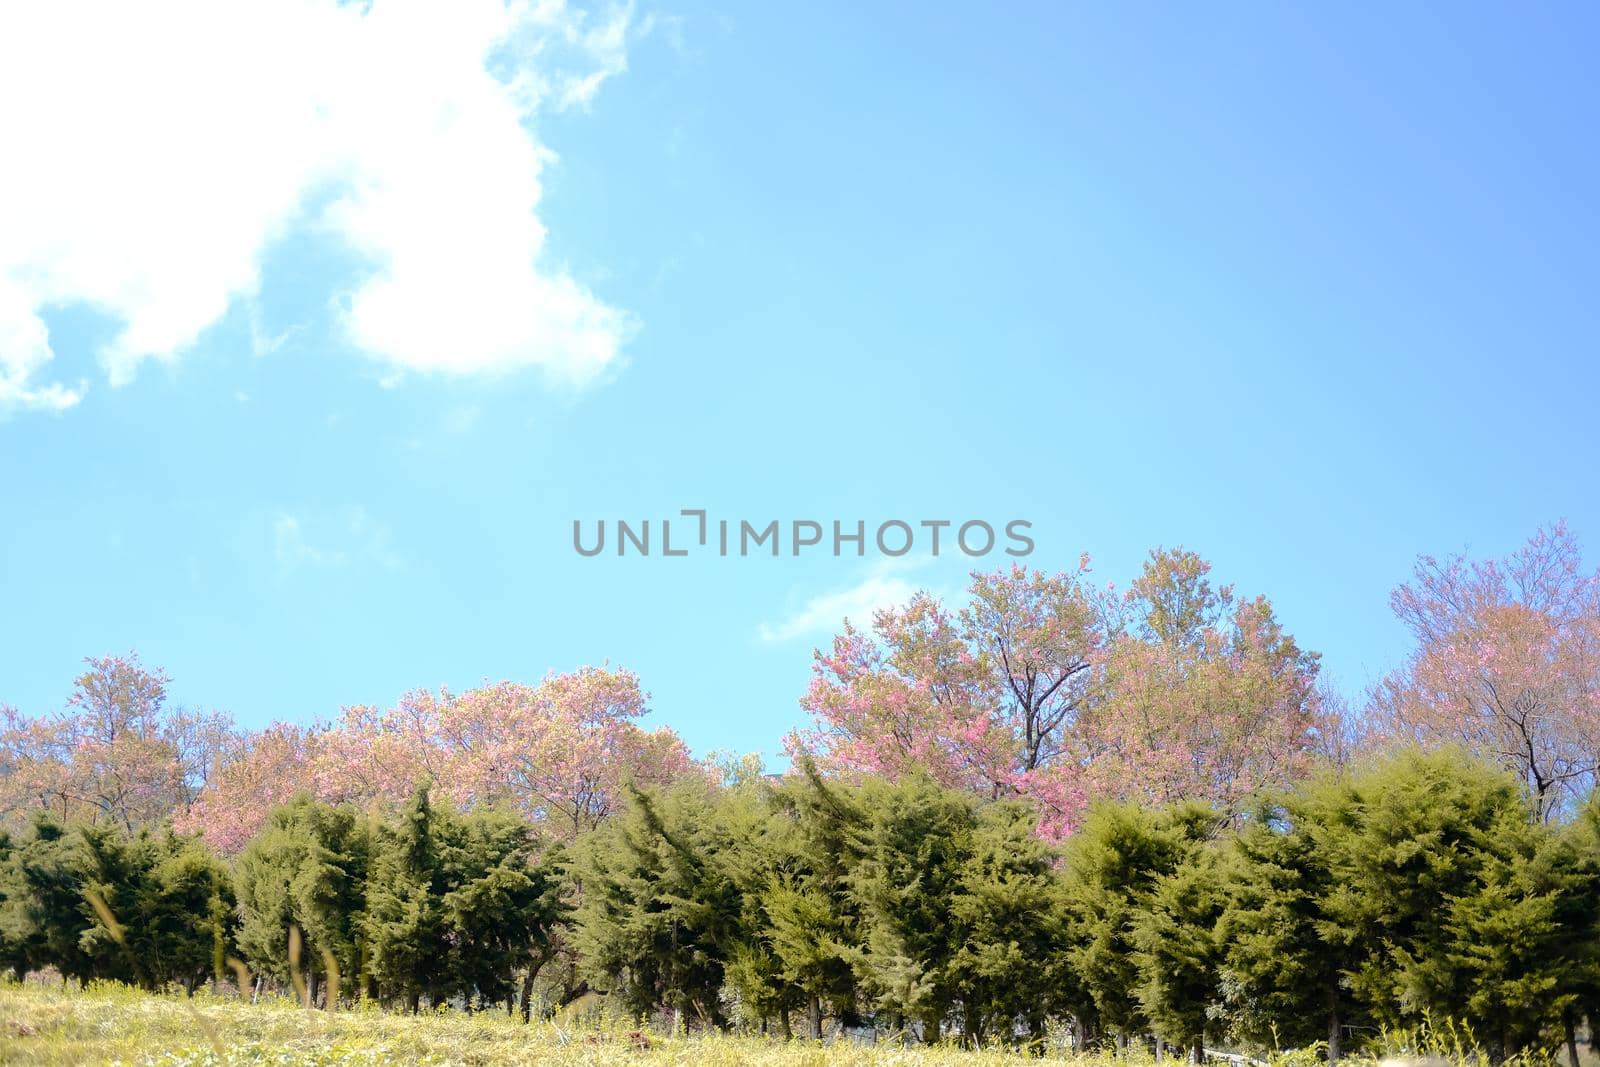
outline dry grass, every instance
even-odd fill
[[[330,1013],[304,1009],[286,999],[248,1006],[235,998],[159,996],[105,983],[83,992],[47,983],[0,984],[0,1064],[51,1065],[83,1064],[176,1065],[295,1064],[370,1067],[421,1064],[508,1067],[515,1065],[700,1065],[722,1067],[747,1064],[786,1067],[869,1065],[916,1067],[1014,1065],[1030,1061],[1001,1051],[973,1052],[950,1048],[867,1047],[844,1043],[826,1046],[749,1037],[671,1037],[636,1035],[629,1028],[581,1029],[549,1024],[520,1025],[501,1014],[445,1012],[410,1017],[371,1011]]]
[[[1040,1060],[1001,1050],[970,1051],[953,1047],[866,1046],[847,1042],[829,1044],[734,1036],[666,1036],[638,1031],[625,1023],[519,1023],[500,1013],[437,1012],[412,1016],[369,1010],[330,1013],[306,1009],[287,997],[251,1005],[234,996],[153,995],[113,983],[97,983],[82,992],[55,982],[0,982],[0,1065],[120,1064],[129,1067],[231,1067],[235,1065],[325,1065],[329,1067],[380,1067],[422,1065],[477,1067],[641,1065],[815,1067],[1013,1067]],[[1484,1061],[1461,1028],[1424,1026],[1415,1031],[1385,1036],[1384,1059],[1346,1058],[1346,1067],[1476,1067]],[[1158,1067],[1150,1054],[1076,1055],[1061,1051],[1048,1058],[1080,1067]],[[1316,1067],[1321,1061],[1316,1049],[1270,1055],[1263,1067]],[[1506,1067],[1565,1067],[1551,1052],[1525,1057]],[[1159,1067],[1182,1067],[1183,1060],[1169,1057]]]

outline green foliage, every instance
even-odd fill
[[[1567,831],[1546,825],[1517,779],[1452,750],[1427,753],[1406,749],[1340,778],[1324,778],[1264,808],[1233,841],[1229,899],[1217,931],[1227,945],[1222,971],[1223,1005],[1237,1033],[1258,1044],[1281,1040],[1299,1044],[1315,1038],[1311,1020],[1320,1019],[1330,1040],[1338,1040],[1340,1025],[1358,1019],[1400,1032],[1439,1020],[1467,1020],[1493,1056],[1506,1057],[1553,1046],[1595,981],[1595,902],[1600,899],[1600,848],[1582,823]]]
[[[96,975],[94,958],[80,945],[80,939],[93,922],[82,890],[89,876],[89,861],[79,834],[43,813],[36,813],[28,833],[12,842],[0,879],[0,937],[4,938],[13,967],[25,972],[53,966],[67,977],[85,981]]]
[[[234,862],[240,914],[239,944],[250,964],[284,984],[299,974],[315,984],[339,976],[344,994],[360,998],[371,996],[415,1010],[426,1000],[512,1004],[520,976],[525,1006],[528,983],[551,954],[552,933],[564,915],[560,852],[542,856],[537,831],[520,816],[490,807],[463,814],[432,802],[427,788],[419,787],[405,807],[389,812],[333,807],[302,796],[275,811],[264,829]],[[297,960],[290,952],[296,930],[303,943]]]
[[[1559,989],[1562,933],[1554,921],[1563,904],[1562,884],[1570,901],[1589,899],[1593,880],[1583,878],[1577,856],[1545,828],[1516,778],[1449,750],[1435,753],[1403,752],[1370,766],[1352,778],[1339,833],[1326,835],[1338,883],[1329,900],[1329,914],[1364,951],[1347,973],[1350,987],[1377,1019],[1395,1028],[1413,1024],[1425,1016],[1477,1020],[1486,1039],[1506,1056],[1533,1043],[1566,1006],[1570,995]]]
[[[358,975],[362,969],[362,917],[365,906],[372,831],[367,818],[348,806],[332,807],[303,795],[272,812],[264,829],[234,862],[234,876],[241,917],[238,943],[253,967],[284,983],[291,979],[290,928],[297,929],[308,946],[295,965],[307,975],[326,975],[325,950],[332,955],[342,976]]]
[[[1210,839],[1216,819],[1199,807],[1177,810],[1165,829],[1173,838],[1180,855],[1173,868],[1156,879],[1132,924],[1132,940],[1139,977],[1138,993],[1139,1003],[1157,1036],[1185,1048],[1203,1047],[1217,986],[1220,949],[1214,929],[1224,907],[1224,885],[1217,854]]]
[[[191,991],[213,972],[217,945],[231,946],[233,899],[224,865],[194,840],[165,831],[129,834],[110,824],[65,827],[40,814],[26,837],[6,841],[0,853],[0,939],[10,968],[20,973],[53,967],[72,979],[115,978],[155,990],[176,983]]]
[[[1065,994],[1071,982],[1065,924],[1053,851],[1033,833],[1036,815],[1023,804],[1008,802],[989,805],[980,810],[951,910],[961,942],[951,961],[951,974],[960,997],[967,1032],[976,1044],[995,1034],[1007,1037],[1019,1026],[1036,1046],[1043,1041],[1048,1019],[1072,1008]]]
[[[895,1018],[920,1021],[925,1041],[935,1041],[958,998],[956,958],[962,947],[961,930],[954,913],[976,820],[975,800],[967,793],[939,788],[929,777],[915,773],[892,784],[882,780],[868,780],[857,801],[866,814],[854,846],[859,858],[849,877],[850,896],[861,910],[864,950],[857,954],[857,974],[874,1005]]]
[[[219,945],[227,956],[232,943],[234,898],[227,869],[197,841],[165,831],[158,834],[145,830],[129,837],[117,829],[101,825],[81,828],[88,859],[87,882],[82,891],[87,897],[95,922],[79,937],[81,947],[95,960],[97,976],[131,979],[147,989],[160,989],[175,983],[192,992],[207,976],[217,973],[216,958]]]
[[[1220,1004],[1235,1037],[1255,1048],[1305,1047],[1325,1038],[1336,1055],[1345,1027],[1359,1024],[1342,978],[1360,957],[1350,932],[1328,912],[1338,878],[1334,870],[1335,840],[1345,827],[1348,793],[1337,779],[1320,779],[1294,794],[1264,798],[1223,853],[1224,904],[1215,932],[1221,951],[1218,976]]]
[[[858,1024],[905,1038],[1044,1050],[1070,1030],[1091,1045],[1112,1036],[1194,1048],[1213,1041],[1305,1058],[1339,1054],[1353,1032],[1370,1048],[1448,1033],[1458,1053],[1529,1063],[1572,1039],[1600,1001],[1600,800],[1563,825],[1544,823],[1521,782],[1459,752],[1405,751],[1265,797],[1232,819],[1205,805],[1100,804],[1061,848],[1036,836],[1037,810],[1021,798],[986,800],[917,774],[843,782],[804,762],[778,783],[754,772],[684,779],[662,791],[631,790],[625,807],[565,849],[549,848],[522,814],[486,806],[461,813],[420,787],[403,806],[362,811],[299,798],[279,808],[228,869],[199,842],[161,829],[128,833],[110,824],[64,826],[41,814],[21,836],[0,836],[0,966],[21,974],[52,967],[80,983],[102,978],[191,992],[238,957],[273,990],[331,1009],[359,1000],[412,1009],[495,1007],[527,1019],[534,979],[559,987],[549,1001],[578,1003],[561,1015],[668,1016],[676,1030],[727,1027],[821,1039]]]
[[[550,933],[563,914],[558,866],[537,861],[538,841],[531,825],[511,812],[490,808],[463,815],[432,803],[426,789],[420,788],[394,821],[379,826],[372,843],[371,877],[363,926],[370,952],[368,975],[387,996],[403,998],[414,1009],[424,994],[435,1002],[456,997],[466,1002],[507,1003],[513,997],[519,970],[536,971],[547,957]]]
[[[1069,953],[1090,1001],[1080,1008],[1093,1023],[1124,1034],[1144,1032],[1151,1026],[1147,1000],[1160,1001],[1160,993],[1141,996],[1151,964],[1149,952],[1142,956],[1137,931],[1164,879],[1175,874],[1214,831],[1216,816],[1201,805],[1184,804],[1156,811],[1129,804],[1106,803],[1092,809],[1077,835],[1068,842],[1064,866],[1066,911],[1071,946]],[[1170,908],[1183,906],[1177,890],[1167,890]]]
[[[730,951],[739,943],[741,899],[725,859],[737,845],[707,784],[688,779],[655,796],[632,790],[626,811],[581,842],[575,872],[582,898],[577,910],[576,940],[585,974],[597,987],[615,992],[629,1011],[644,1015],[662,1007],[674,1013],[675,1025],[686,1025],[691,1018],[709,1026],[722,1020],[720,996]]]
[[[864,821],[863,811],[849,791],[825,780],[811,761],[801,761],[801,773],[772,794],[763,850],[768,870],[765,883],[752,883],[746,922],[747,937],[767,944],[777,965],[777,979],[792,996],[780,999],[787,1007],[793,999],[806,1006],[810,1037],[820,1037],[824,1013],[845,1021],[856,1016],[857,990],[856,965],[861,949],[861,908],[849,892],[849,877],[858,857],[857,834]]]

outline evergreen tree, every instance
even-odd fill
[[[439,1002],[453,990],[445,979],[449,946],[443,903],[442,855],[448,845],[442,838],[442,818],[436,815],[426,786],[419,785],[392,822],[380,826],[372,841],[370,876],[363,926],[369,952],[368,972],[386,998],[401,998],[410,1011],[417,1012],[424,994]]]
[[[1132,937],[1140,979],[1138,999],[1158,1039],[1189,1049],[1194,1063],[1203,1062],[1207,1025],[1216,1004],[1220,950],[1215,928],[1223,910],[1224,890],[1216,852],[1209,839],[1216,825],[1216,817],[1200,806],[1174,810],[1170,824],[1185,847],[1175,867],[1157,878],[1133,921]]]
[[[734,845],[721,821],[709,786],[690,779],[656,795],[631,790],[627,810],[580,842],[578,876],[582,889],[575,932],[584,973],[595,985],[618,995],[627,1009],[638,1014],[664,1009],[671,1013],[674,1027],[686,1026],[692,1017],[709,1026],[721,1023],[720,996],[727,962],[740,942],[741,896],[723,858]]]
[[[128,835],[116,826],[102,824],[80,828],[87,851],[87,878],[83,891],[95,919],[80,937],[80,944],[96,961],[96,970],[100,975],[134,981],[147,989],[160,989],[176,982],[190,993],[215,970],[218,945],[226,952],[231,940],[233,900],[227,870],[198,840],[146,829]]]
[[[6,918],[8,907],[7,902],[12,894],[20,891],[20,885],[14,888],[8,876],[16,846],[10,831],[0,828],[0,976],[9,975],[20,981],[27,972],[27,960],[22,941],[7,929]]]
[[[960,995],[955,961],[962,946],[953,906],[959,892],[975,825],[977,801],[965,792],[944,789],[926,775],[917,772],[892,783],[869,779],[858,798],[866,817],[853,847],[860,858],[848,876],[850,894],[861,912],[863,950],[857,953],[857,973],[864,991],[876,1007],[893,1018],[920,1022],[925,1042],[936,1042]]]
[[[0,879],[4,899],[0,901],[0,937],[6,942],[13,966],[24,973],[50,967],[81,982],[97,976],[96,959],[81,946],[80,939],[93,923],[92,914],[82,892],[90,869],[81,836],[43,812],[35,812],[30,829],[13,843]]]
[[[1070,970],[1066,962],[1065,927],[1054,853],[1033,831],[1039,816],[1030,806],[1014,801],[986,805],[979,814],[950,911],[961,941],[950,966],[959,994],[966,1036],[975,1044],[995,1036],[1009,1041],[1019,1028],[1035,1043],[1043,1041],[1046,1019],[1069,1006]]]
[[[1135,935],[1136,927],[1161,879],[1179,869],[1197,842],[1209,837],[1217,817],[1203,805],[1183,804],[1153,812],[1132,804],[1106,803],[1093,807],[1076,835],[1067,842],[1063,870],[1071,962],[1080,975],[1092,1002],[1091,1030],[1104,1027],[1116,1032],[1122,1040],[1151,1030],[1150,1018],[1140,992],[1144,982]]]
[[[861,952],[861,911],[849,893],[851,871],[858,860],[858,835],[866,818],[851,789],[823,779],[810,759],[800,760],[801,775],[774,792],[765,843],[773,866],[765,885],[753,887],[758,916],[750,921],[765,937],[776,965],[776,978],[804,1009],[810,1037],[821,1038],[824,1014],[848,1021],[856,1016],[857,984],[855,963]]]
[[[1413,958],[1408,965],[1420,987],[1458,989],[1463,1013],[1502,1056],[1554,1045],[1558,1032],[1573,1053],[1572,1019],[1585,989],[1594,983],[1596,891],[1600,878],[1593,853],[1584,854],[1573,835],[1543,823],[1532,805],[1509,806],[1487,829],[1476,882],[1471,891],[1447,901],[1442,915],[1444,955]]]
[[[748,1027],[760,1026],[764,1033],[774,1021],[783,1037],[791,1037],[790,1013],[802,1009],[804,996],[796,976],[788,970],[777,952],[770,911],[783,892],[784,879],[791,876],[796,857],[786,841],[772,791],[743,763],[723,767],[723,786],[717,802],[720,817],[734,846],[722,852],[718,860],[739,896],[738,922],[724,961],[725,988],[722,997],[733,1024]],[[820,1011],[816,1023],[820,1034]]]
[[[1353,812],[1350,792],[1337,777],[1327,776],[1283,796],[1263,798],[1237,835],[1231,839],[1225,852],[1226,898],[1216,932],[1222,951],[1218,977],[1223,1008],[1231,1034],[1253,1048],[1305,1047],[1324,1039],[1329,1060],[1340,1059],[1345,1028],[1363,1022],[1345,987],[1345,976],[1355,965],[1362,946],[1353,941],[1351,930],[1329,913],[1329,903],[1339,883],[1334,865],[1349,846],[1341,840]]]
[[[322,951],[331,954],[343,983],[356,979],[356,992],[365,991],[359,979],[369,955],[363,937],[370,843],[370,820],[350,807],[324,805],[302,795],[273,811],[265,826],[234,862],[234,881],[240,916],[238,944],[253,967],[287,984],[295,970],[308,984],[308,990],[330,977]],[[291,968],[291,927],[302,941],[299,957]]]
[[[1330,915],[1347,927],[1366,952],[1350,973],[1350,984],[1376,1018],[1399,1026],[1428,1017],[1469,1022],[1496,1058],[1505,1058],[1543,1039],[1578,1002],[1590,946],[1587,914],[1592,902],[1592,861],[1572,849],[1570,840],[1539,827],[1539,812],[1517,778],[1453,749],[1429,753],[1406,749],[1361,771],[1351,781],[1350,829],[1336,858],[1339,887],[1330,900]]]
[[[1565,953],[1570,969],[1566,982],[1574,996],[1573,1003],[1562,1013],[1562,1032],[1571,1067],[1580,1067],[1576,1035],[1578,1023],[1587,1017],[1590,1047],[1600,1046],[1600,881],[1589,877],[1575,887],[1578,891],[1568,894],[1562,926],[1567,935]],[[1585,874],[1600,870],[1600,791],[1596,791],[1580,808],[1572,824],[1560,831],[1571,843],[1573,863]]]
[[[532,826],[515,813],[499,809],[479,809],[462,816],[449,813],[440,820],[443,839],[434,887],[443,891],[438,903],[447,945],[446,981],[433,983],[439,990],[465,999],[512,1005],[518,972],[522,973],[522,1010],[526,1016],[532,981],[549,956],[552,929],[565,916],[559,858],[541,863],[537,857],[539,842]]]

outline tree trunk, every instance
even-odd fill
[[[1580,1067],[1580,1063],[1577,1045],[1575,1022],[1573,1012],[1569,1009],[1563,1015],[1565,1041],[1567,1049],[1570,1067]]]
[[[931,1013],[924,1018],[924,1029],[923,1038],[925,1044],[932,1045],[939,1043],[941,1022],[940,1018],[937,1014]]]
[[[811,1039],[820,1041],[822,1037],[822,1018],[820,997],[814,994],[809,998],[807,1011],[809,1035]]]
[[[780,1029],[782,1037],[785,1042],[792,1040],[792,1032],[788,1009],[780,1009],[779,1015]]]
[[[1327,1057],[1330,1064],[1335,1063],[1341,1058],[1342,1052],[1341,1042],[1342,1034],[1342,1022],[1340,1016],[1340,1008],[1337,977],[1330,981],[1327,993],[1328,1018],[1329,1028],[1327,1043]]]
[[[519,1004],[522,1021],[528,1024],[531,1020],[531,995],[537,971],[530,967],[524,976],[520,991]]]

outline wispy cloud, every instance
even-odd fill
[[[126,382],[145,360],[174,360],[235,303],[256,296],[264,250],[297,226],[310,225],[343,241],[366,259],[368,270],[335,300],[348,341],[390,370],[459,375],[536,366],[557,382],[583,386],[616,366],[630,320],[543,256],[546,228],[539,215],[542,172],[555,156],[534,134],[532,119],[543,110],[586,107],[604,82],[624,71],[637,24],[628,6],[599,16],[570,8],[561,0],[459,0],[450,4],[352,4],[323,0],[161,0],[143,4],[16,4],[0,6],[0,98],[29,104],[0,109],[0,233],[0,410],[69,408],[83,396],[83,384],[47,380],[54,352],[42,311],[86,304],[120,321],[120,332],[97,354],[112,384]],[[252,340],[263,353],[282,341],[255,328]]]
[[[352,564],[366,564],[392,571],[402,568],[403,560],[394,547],[390,529],[357,506],[334,518],[312,519],[286,512],[277,514],[272,522],[273,556],[280,582],[301,569],[341,567]]]
[[[316,547],[307,541],[304,533],[302,520],[292,515],[285,514],[277,516],[273,523],[274,556],[281,577],[305,565],[321,566],[341,563],[345,560],[342,553]]]
[[[869,625],[876,611],[902,605],[925,586],[900,576],[931,563],[931,559],[905,557],[881,561],[854,585],[814,595],[789,614],[775,621],[761,622],[757,634],[764,644],[781,644],[806,638],[819,639],[837,633],[846,618],[858,626]]]
[[[460,435],[468,433],[476,427],[482,415],[480,406],[467,404],[453,407],[446,412],[442,421],[442,427],[447,434]]]

